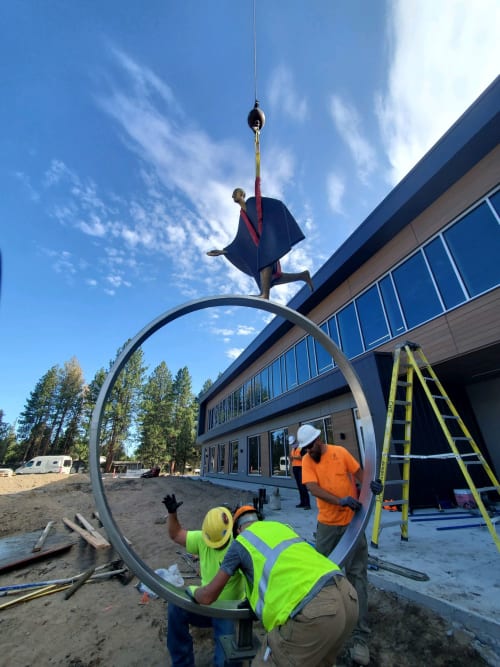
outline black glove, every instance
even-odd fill
[[[380,479],[377,479],[370,482],[370,488],[372,492],[374,495],[378,495],[382,492],[383,488],[383,485]]]
[[[340,505],[344,507],[346,507],[346,506],[355,511],[359,511],[362,507],[362,505],[359,501],[354,498],[350,496],[347,496],[340,499]]]
[[[169,514],[176,513],[177,509],[183,504],[183,501],[177,502],[176,499],[175,494],[170,495],[166,495],[162,501],[166,508]]]

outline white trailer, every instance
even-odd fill
[[[56,473],[69,474],[72,463],[72,457],[65,455],[53,455],[51,456],[38,456],[33,458],[24,464],[19,468],[15,470],[16,474],[52,473]]]

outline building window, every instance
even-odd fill
[[[389,275],[382,279],[379,284],[381,294],[389,322],[391,331],[393,338],[404,332],[406,328],[401,311],[399,302],[396,294],[391,276]]]
[[[476,296],[494,287],[500,283],[500,227],[487,204],[484,202],[443,233],[444,237],[470,296]]]
[[[392,272],[393,278],[408,327],[412,328],[427,321],[440,314],[443,310],[423,256],[420,250]]]
[[[280,357],[273,362],[271,367],[272,383],[272,394],[271,394],[273,398],[279,396],[283,391],[282,387],[280,365]]]
[[[260,436],[252,436],[247,439],[248,459],[248,475],[261,475],[261,467],[260,444]]]
[[[298,385],[306,382],[311,378],[310,369],[310,365],[308,355],[307,342],[305,338],[295,345],[295,352],[297,368],[297,373]]]
[[[321,437],[323,441],[328,444],[333,444],[333,428],[331,416],[326,416],[316,420],[312,420],[307,422],[315,427],[321,431]]]
[[[341,346],[344,353],[349,359],[360,354],[364,351],[359,328],[357,316],[354,303],[350,303],[337,314],[337,319],[340,336]]]
[[[288,432],[287,429],[278,429],[269,433],[270,451],[270,455],[272,475],[290,477],[290,464],[287,440],[288,436]]]
[[[437,285],[443,301],[445,308],[450,309],[466,300],[466,296],[450,259],[447,253],[441,237],[437,237],[424,247],[424,252]]]
[[[229,474],[236,474],[238,471],[238,452],[239,442],[237,440],[229,442]]]
[[[500,190],[497,191],[497,192],[489,197],[490,202],[496,212],[497,216],[500,217]]]
[[[328,329],[329,335],[333,342],[340,348],[340,339],[338,330],[338,326],[337,319],[336,315],[334,315],[328,319]],[[332,360],[334,365],[335,365],[334,359]]]
[[[220,443],[217,447],[217,470],[220,474],[225,472],[224,467],[225,469],[225,445]]]
[[[316,356],[315,341],[309,334],[306,338],[307,344],[309,364],[310,377],[312,378],[318,376],[318,369]]]
[[[209,447],[208,466],[208,472],[214,472],[215,470],[215,446],[211,446]]]
[[[295,360],[295,348],[293,347],[285,353],[283,360],[285,365],[286,383],[286,389],[289,390],[297,386],[297,370]]]
[[[390,337],[388,326],[377,285],[376,284],[356,299],[356,303],[365,349],[370,349],[379,345],[388,340]]]
[[[316,358],[317,360],[318,372],[322,373],[332,368],[333,368],[333,360],[330,354],[326,350],[319,342],[315,340]],[[324,322],[324,323],[320,325],[320,329],[327,335],[329,336],[328,322]]]
[[[266,367],[260,374],[261,399],[262,402],[267,402],[270,398],[269,375],[270,368]]]

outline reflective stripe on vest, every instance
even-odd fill
[[[291,538],[280,543],[276,547],[272,548],[263,541],[263,540],[253,533],[248,532],[245,537],[266,559],[263,571],[259,583],[259,597],[255,611],[258,616],[262,617],[263,613],[264,601],[270,577],[271,571],[280,555],[293,544],[300,542],[304,542],[303,538],[299,537]]]

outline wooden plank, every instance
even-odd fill
[[[89,533],[94,537],[99,540],[103,540],[105,542],[109,545],[109,542],[94,528],[90,522],[86,520],[84,516],[78,513],[77,512],[76,518]]]
[[[109,542],[99,535],[99,538],[94,536],[88,531],[82,528],[70,520],[64,517],[63,522],[72,530],[76,532],[92,546],[97,549],[105,548],[109,548],[111,546]]]
[[[33,552],[37,552],[41,550],[45,542],[52,527],[55,523],[54,521],[49,521],[32,550]]]
[[[16,558],[14,555],[10,561],[6,559],[0,564],[0,575],[14,569],[18,569],[28,565],[35,561],[58,555],[70,549],[74,545],[74,541],[51,546],[50,548],[36,552],[30,552],[26,555],[18,554]]]

